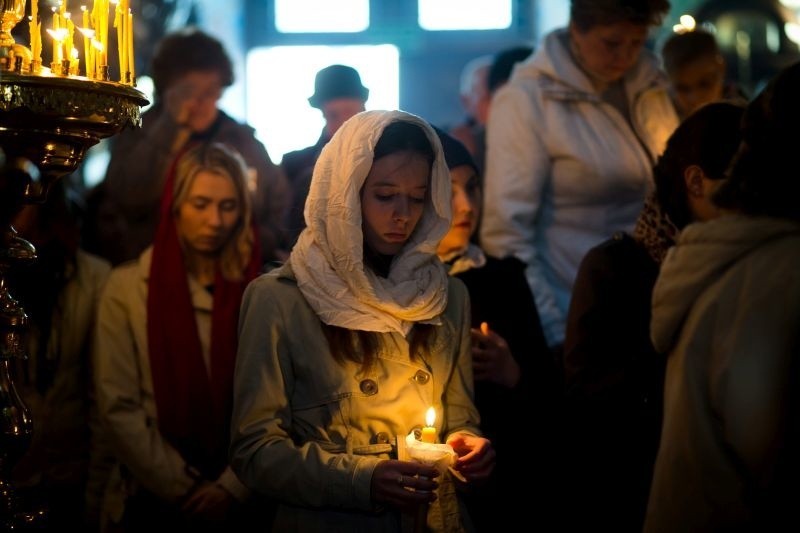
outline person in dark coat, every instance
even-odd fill
[[[159,206],[170,164],[190,142],[221,142],[240,153],[248,167],[248,188],[252,192],[254,220],[258,226],[261,254],[264,261],[285,259],[288,253],[284,224],[290,201],[290,190],[281,169],[273,163],[264,145],[256,138],[254,129],[233,119],[217,107],[225,88],[233,84],[233,66],[221,42],[196,28],[186,28],[167,35],[160,43],[153,59],[152,71],[155,88],[155,104],[142,115],[142,128],[125,130],[115,138],[105,179],[89,193],[89,211],[94,215],[85,228],[84,237],[88,249],[107,259],[116,265],[135,258],[153,242],[159,221]]]
[[[681,229],[691,222],[708,220],[719,215],[710,200],[739,144],[739,124],[743,115],[743,107],[732,103],[712,103],[702,108],[686,119],[670,137],[665,151],[654,168],[656,192],[647,198],[632,235],[621,232],[590,250],[582,260],[573,290],[568,316],[564,355],[566,395],[566,427],[569,498],[573,511],[567,515],[582,526],[615,531],[641,531],[660,431],[665,359],[657,354],[650,340],[650,314],[651,296],[660,265]]]
[[[475,380],[475,401],[481,417],[481,428],[498,450],[498,461],[493,475],[488,484],[465,497],[477,531],[488,531],[501,511],[508,523],[519,523],[530,518],[530,496],[515,489],[521,479],[543,488],[536,493],[549,491],[547,471],[554,434],[551,430],[557,387],[556,370],[539,323],[539,317],[524,275],[524,264],[514,257],[500,259],[488,256],[470,239],[477,229],[481,203],[481,192],[476,164],[465,146],[449,134],[437,129],[451,176],[453,217],[451,228],[439,244],[437,253],[448,268],[450,275],[461,279],[467,287],[471,303],[473,373]],[[522,439],[519,430],[522,425],[535,428],[535,440]]]
[[[311,146],[285,154],[281,162],[281,166],[286,176],[292,191],[292,204],[289,210],[287,223],[290,243],[294,243],[305,225],[303,210],[307,196],[314,167],[322,149],[345,121],[354,115],[365,110],[365,104],[369,95],[369,89],[363,86],[359,73],[353,67],[335,64],[324,68],[318,72],[315,78],[315,92],[308,100],[311,106],[320,110],[325,120],[325,125],[317,142]]]

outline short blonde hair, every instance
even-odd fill
[[[223,246],[220,253],[220,269],[225,280],[235,281],[243,278],[245,268],[250,261],[254,244],[254,237],[252,229],[252,203],[247,185],[247,167],[241,155],[233,149],[221,143],[204,143],[191,148],[182,155],[176,164],[171,213],[176,215],[181,205],[186,201],[192,184],[199,173],[205,171],[229,178],[234,185],[240,208],[240,217],[229,239]]]

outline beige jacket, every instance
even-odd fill
[[[194,481],[187,471],[188,466],[179,453],[163,438],[158,429],[156,408],[148,350],[146,315],[148,285],[152,248],[148,248],[137,260],[121,265],[112,271],[100,301],[93,361],[94,375],[101,434],[94,436],[98,454],[105,448],[114,456],[105,488],[103,518],[117,521],[122,517],[127,496],[134,494],[140,485],[168,502],[175,502],[192,488]],[[209,358],[212,296],[190,277],[190,290],[205,360]],[[238,499],[245,499],[248,493],[229,468],[216,480]]]
[[[90,399],[88,378],[91,341],[99,297],[111,269],[109,262],[78,249],[74,267],[66,272],[67,281],[59,293],[51,318],[47,358],[56,361],[57,369],[50,386],[43,395],[35,387],[39,371],[36,355],[42,333],[33,321],[27,336],[28,360],[18,360],[20,374],[16,386],[32,416],[34,427],[32,441],[26,453],[15,466],[15,481],[19,486],[38,485],[79,488],[86,474],[89,439],[87,428]]]
[[[440,443],[457,430],[478,435],[478,413],[472,401],[473,387],[469,330],[469,304],[465,287],[459,280],[450,277],[448,304],[435,333],[433,356],[426,361],[409,359],[409,344],[399,332],[380,333],[381,345],[376,366],[364,374],[355,363],[337,364],[331,355],[319,319],[298,288],[290,264],[254,280],[244,294],[240,323],[240,340],[235,377],[231,465],[247,487],[280,500],[275,531],[401,531],[399,515],[374,508],[370,495],[371,477],[377,462],[392,457],[394,440],[423,425],[427,407],[435,406]],[[440,532],[458,529],[458,512],[456,499],[439,496],[442,508],[429,514],[429,525]]]

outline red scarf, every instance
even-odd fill
[[[242,294],[247,283],[258,275],[260,264],[256,237],[250,260],[240,281],[226,281],[217,268],[214,285],[210,350],[210,378],[203,360],[194,307],[191,298],[184,259],[172,212],[172,204],[177,158],[167,177],[160,207],[160,220],[154,242],[148,287],[147,310],[147,325],[149,356],[160,431],[189,464],[199,469],[209,479],[216,479],[228,463],[227,455],[232,403],[233,376],[237,346],[237,334],[239,310]]]

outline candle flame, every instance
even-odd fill
[[[101,52],[102,52],[104,48],[102,43],[99,41],[95,39],[92,39],[91,43],[94,48]]]
[[[93,38],[95,35],[95,30],[87,28],[78,27],[77,29],[86,37],[89,38]]]
[[[434,426],[436,416],[436,412],[434,408],[435,407],[429,407],[426,413],[426,425],[429,426]]]

